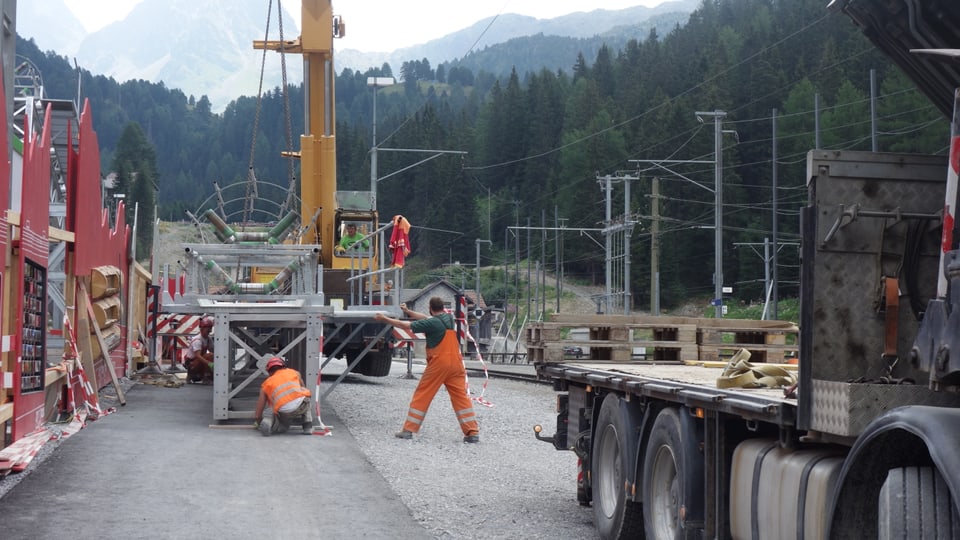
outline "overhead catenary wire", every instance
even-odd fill
[[[473,165],[464,167],[465,171],[487,171],[501,166],[512,165],[538,159],[629,124],[659,109],[663,104],[650,108],[637,115],[593,133],[587,134],[573,141],[530,155],[497,163]],[[824,20],[824,16],[752,55],[746,59],[713,76],[710,80],[724,76],[736,67],[753,58],[783,44]],[[676,155],[694,139],[702,128],[699,125],[670,137],[675,144],[672,148],[671,156]],[[805,203],[805,186],[780,185],[776,188],[779,192],[796,194],[780,201],[788,206]],[[819,74],[826,73],[868,53],[868,49],[855,52],[833,64],[822,67],[814,73]],[[785,154],[777,159],[777,163],[785,165],[804,163],[807,153]],[[542,203],[557,194],[557,190],[541,190],[527,204]],[[748,210],[769,208],[770,202],[746,205],[731,205],[724,203],[724,208]],[[746,166],[769,163],[768,159],[747,163],[727,162],[722,170],[729,171]],[[868,139],[862,136],[837,143],[842,148],[853,148]],[[898,132],[909,132],[936,125],[937,119],[912,127],[899,127]],[[741,125],[750,122],[762,122],[771,120],[768,115],[755,118],[731,121],[732,125]],[[820,111],[838,111],[865,101],[837,104]],[[489,212],[488,222],[509,217],[508,211]],[[741,146],[770,144],[770,138],[741,141]],[[864,125],[868,121],[858,121],[841,126],[832,127],[826,131],[838,131],[842,129]],[[803,133],[783,135],[790,138],[800,139],[813,136],[814,132],[808,131]],[[729,186],[752,189],[767,187],[762,185],[733,183]],[[671,101],[695,90],[708,80],[678,93]],[[780,208],[776,215],[796,215],[796,210]],[[813,113],[812,111],[790,113],[790,117]],[[908,90],[900,90],[888,96],[892,97],[909,91]],[[743,110],[753,102],[740,105],[735,110]],[[884,118],[891,118],[904,114],[899,112]],[[634,155],[646,149],[633,150]],[[587,218],[578,218],[581,225]],[[570,225],[574,225],[579,221],[575,218]],[[613,168],[622,165],[610,163]],[[663,139],[656,144],[664,144]],[[687,139],[676,146],[683,138]],[[783,85],[786,89],[792,85]],[[887,96],[878,96],[882,99]]]

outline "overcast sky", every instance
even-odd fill
[[[589,11],[595,9],[620,9],[639,5],[656,6],[665,0],[409,0],[333,0],[334,11],[343,17],[347,25],[347,36],[338,42],[338,47],[356,49],[365,52],[387,52],[435,39],[464,28],[484,18],[503,13],[513,13],[547,19],[579,11]],[[88,31],[92,32],[112,22],[122,19],[140,0],[64,0]],[[300,1],[287,0],[281,4],[296,19],[299,29]],[[262,0],[265,15],[268,0]]]

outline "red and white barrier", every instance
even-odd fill
[[[486,400],[484,396],[489,382],[489,376],[485,362],[483,360],[479,345],[470,333],[466,318],[466,300],[464,296],[460,296],[460,316],[459,325],[461,342],[465,339],[472,343],[476,351],[477,357],[480,362],[484,372],[484,381],[479,395],[472,395],[472,393],[469,381],[469,377],[465,375],[467,392],[471,399],[481,405],[488,407],[494,407],[493,403]]]
[[[395,327],[392,329],[395,340],[393,344],[393,348],[402,348],[408,346],[413,346],[413,342],[416,340],[425,340],[425,335],[415,333],[408,329],[397,328]]]

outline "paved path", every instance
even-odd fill
[[[58,449],[0,500],[0,537],[9,539],[100,538],[110,539],[195,538],[378,538],[415,539],[431,537],[363,455],[353,437],[327,407],[322,412],[324,422],[333,428],[333,436],[304,436],[298,432],[265,438],[252,429],[211,429],[212,387],[195,385],[171,388],[139,384],[127,391],[127,404],[63,441]]]

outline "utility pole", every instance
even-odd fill
[[[771,316],[772,320],[778,320],[778,289],[777,270],[778,260],[777,256],[778,248],[778,180],[777,149],[777,109],[774,108],[772,114],[772,224],[772,233],[773,249],[772,253],[771,292],[770,296]]]
[[[519,260],[519,234],[514,234],[515,267],[514,280],[514,285],[517,308],[519,312],[519,301],[520,297],[519,278],[520,273]],[[519,201],[514,200],[513,203],[515,207],[515,225],[516,229],[519,229]]]
[[[546,257],[546,245],[547,241],[546,224],[546,213],[545,209],[541,209],[541,225],[542,229],[541,234],[541,256],[540,261],[542,265],[538,264],[538,268],[540,268],[539,276],[541,285],[540,288],[540,320],[541,320],[546,311],[546,271],[547,265],[545,257]]]
[[[723,295],[722,291],[723,283],[722,254],[722,136],[723,132],[722,121],[727,113],[717,110],[710,112],[695,112],[697,117],[702,123],[704,118],[712,117],[714,121],[715,143],[715,185],[714,189],[715,201],[715,252],[714,293],[715,318],[722,318],[723,312]]]
[[[378,88],[395,84],[393,77],[367,77],[367,85],[373,87],[372,132],[371,161],[371,205],[374,210],[377,206],[376,199],[378,177],[377,142],[377,94]]]
[[[819,93],[814,93],[814,121],[815,143],[815,149],[821,149],[820,131],[820,114]]]
[[[604,313],[610,314],[611,310],[612,282],[612,263],[611,259],[612,245],[613,240],[610,234],[605,234],[605,280]],[[605,228],[609,228],[611,224],[612,212],[612,179],[610,175],[604,176],[604,183],[602,187],[605,195]]]
[[[659,235],[660,231],[659,186],[659,177],[655,176],[652,180],[652,199],[651,203],[652,211],[651,240],[651,305],[650,310],[652,315],[656,316],[660,315],[659,289],[659,260],[660,254]]]
[[[527,221],[526,250],[527,268],[527,318],[531,317],[532,312],[531,283],[532,279],[531,258],[530,246],[531,248],[530,223],[530,219],[528,216]]]
[[[630,194],[629,181],[638,179],[638,175],[629,175],[617,172],[617,176],[606,175],[602,178],[598,177],[605,195],[605,220],[603,232],[605,239],[605,270],[606,280],[604,301],[605,307],[604,312],[610,314],[615,306],[613,300],[614,296],[619,296],[622,303],[623,314],[628,315],[632,307],[632,297],[630,285],[631,260],[630,255],[632,231],[636,223],[632,218],[630,208]],[[619,223],[614,224],[612,213],[612,184],[623,180],[625,187],[625,200],[624,213]],[[619,238],[618,233],[623,233],[623,241],[619,246],[615,244]],[[622,266],[616,266],[615,262],[622,258]],[[622,250],[617,256],[613,255],[616,249]]]
[[[557,293],[556,298],[556,312],[560,314],[560,302],[562,294],[562,280],[560,259],[559,242],[560,234],[556,231],[554,240],[555,246],[555,265],[556,289]],[[555,229],[559,227],[559,215],[557,205],[556,204],[554,209],[555,213],[554,226]]]
[[[794,243],[785,243],[778,245],[773,243],[771,252],[771,243],[769,238],[764,238],[764,243],[740,242],[732,244],[736,247],[749,247],[756,254],[762,258],[764,266],[764,293],[765,307],[761,318],[764,320],[777,320],[775,308],[772,300],[775,294],[776,286],[775,269],[776,251],[781,247],[789,245],[796,246],[800,244]],[[761,244],[763,247],[763,253],[759,254],[758,248]],[[768,315],[768,307],[770,307],[769,316]]]
[[[648,163],[657,168],[662,169],[677,177],[714,194],[715,215],[714,278],[715,292],[713,302],[715,309],[715,318],[721,318],[723,311],[722,298],[723,290],[722,257],[722,134],[727,133],[737,134],[734,130],[722,130],[722,119],[726,116],[726,112],[717,110],[710,112],[695,112],[697,118],[702,124],[708,116],[714,118],[715,144],[715,157],[713,161],[703,160],[629,160],[634,163]],[[666,164],[713,164],[715,169],[714,182],[714,188],[712,189],[669,168]],[[658,272],[654,275],[658,278]]]
[[[579,232],[581,236],[585,236],[601,248],[605,246],[590,233],[612,234],[610,228],[568,228],[565,222],[567,218],[558,218],[559,227],[534,227],[529,225],[525,227],[515,226],[508,226],[504,232],[504,246],[508,245],[507,237],[509,231],[513,232],[514,238],[519,238],[519,230],[526,230],[529,239],[531,231],[540,230],[545,236],[548,231],[553,231],[559,235],[568,231]],[[545,288],[545,273],[546,267],[544,263],[542,271],[538,260],[537,267],[537,282],[539,287]],[[542,309],[541,313],[545,313],[545,303],[538,300],[537,308]],[[560,235],[559,248],[561,254],[563,250],[563,240]],[[562,260],[558,263],[561,277],[563,272]],[[515,274],[519,276],[519,255]],[[598,310],[602,301],[598,295]],[[611,229],[614,233],[622,226]],[[532,280],[528,272],[528,284]],[[562,277],[558,279],[562,283]],[[529,246],[528,248],[528,259],[529,257]],[[558,313],[559,311],[559,300],[558,302]],[[634,223],[630,223],[631,228]],[[608,257],[608,265],[610,261]]]
[[[491,240],[487,240],[475,239],[476,253],[476,281],[475,292],[476,296],[475,301],[475,307],[479,309],[480,283],[480,247],[481,243],[492,244]]]
[[[633,228],[630,207],[631,200],[630,181],[625,178],[624,183],[625,202],[624,205],[624,224],[631,224],[624,227],[624,241],[623,245],[624,253],[623,299],[624,305],[624,315],[629,315],[632,309],[631,270],[631,240]],[[633,179],[638,178],[634,175]]]

